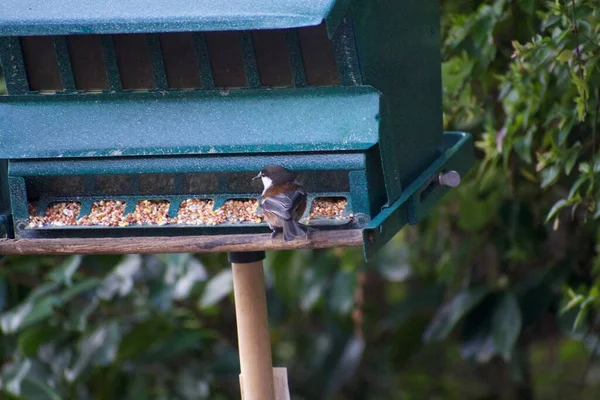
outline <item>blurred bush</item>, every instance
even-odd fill
[[[600,171],[597,139],[600,105],[600,9],[596,0],[510,1],[442,0],[443,30],[444,121],[447,129],[473,132],[477,142],[479,165],[427,220],[400,233],[376,259],[366,265],[356,250],[277,252],[269,255],[266,264],[273,351],[276,364],[288,367],[294,399],[592,399],[599,388],[598,274],[599,202],[597,178]],[[73,257],[8,257],[0,262],[0,387],[5,399],[78,399],[238,399],[238,365],[231,274],[223,254],[203,256],[185,255]]]

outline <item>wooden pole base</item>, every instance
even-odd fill
[[[273,368],[274,386],[275,396],[275,400],[289,400],[291,399],[289,391],[287,372],[287,368]],[[242,376],[241,374],[239,377],[242,396],[242,400],[245,400],[244,393],[244,388]]]

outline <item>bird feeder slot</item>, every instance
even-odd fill
[[[473,146],[469,134],[442,131],[439,13],[437,1],[307,0],[142,1],[108,2],[99,9],[96,1],[53,0],[42,2],[7,0],[0,4],[0,56],[8,93],[0,97],[0,253],[43,251],[44,239],[60,239],[65,253],[71,240],[118,244],[121,239],[231,237],[257,238],[254,250],[271,248],[330,247],[315,240],[336,236],[331,245],[363,245],[366,258],[371,256],[408,223],[416,224],[473,165]],[[264,187],[252,178],[267,165],[280,165],[295,172],[309,195],[302,222],[316,230],[314,238],[286,243],[280,237],[268,238],[270,230],[257,201]],[[353,239],[344,244],[344,233],[352,232]],[[189,251],[212,250],[210,246]]]

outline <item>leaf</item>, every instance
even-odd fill
[[[121,332],[121,328],[118,322],[112,321],[107,325],[107,333],[102,345],[94,357],[93,365],[98,366],[106,366],[112,364],[117,357],[121,339],[122,337]]]
[[[8,364],[3,366],[1,378],[2,386],[7,391],[12,394],[18,396],[21,394],[21,385],[23,380],[25,379],[31,368],[31,360],[25,359],[18,362],[12,364]]]
[[[512,351],[516,343],[519,336],[522,324],[522,315],[515,295],[511,293],[506,293],[496,308],[492,321],[492,334],[495,351],[507,361],[511,358]]]
[[[190,354],[195,351],[199,350],[203,347],[206,334],[204,330],[198,329],[182,329],[171,333],[170,336],[156,343],[144,353],[144,359],[150,362],[160,362],[176,356],[183,353]]]
[[[329,361],[326,365],[329,376],[326,382],[324,392],[320,398],[331,398],[334,394],[339,392],[342,387],[350,381],[356,372],[363,358],[366,345],[365,338],[354,335],[350,337],[341,351],[333,357],[330,356]]]
[[[37,356],[37,352],[40,346],[41,345],[52,340],[56,330],[55,328],[47,325],[41,325],[26,330],[19,335],[18,342],[18,346],[21,353],[27,357],[33,358]]]
[[[560,171],[559,167],[555,165],[551,165],[542,170],[541,173],[542,178],[541,183],[541,188],[546,188],[552,184],[558,179]]]
[[[401,242],[399,243],[393,243],[389,246],[385,246],[378,255],[377,267],[380,274],[387,280],[394,282],[400,282],[404,281],[410,277],[413,271],[413,269],[410,264],[410,248],[408,243]]]
[[[310,310],[318,301],[322,295],[328,282],[328,277],[323,268],[307,268],[303,270],[304,274],[301,286],[300,299],[300,308],[305,311]]]
[[[90,278],[79,282],[61,293],[57,297],[60,305],[62,305],[75,297],[79,295],[97,288],[102,284],[102,280],[98,278]]]
[[[575,72],[571,71],[571,80],[575,85],[577,89],[579,96],[574,99],[577,105],[578,117],[579,121],[582,122],[584,121],[587,114],[587,103],[589,99],[589,85],[585,80],[578,76]]]
[[[545,30],[551,26],[556,24],[557,23],[561,20],[561,16],[560,15],[556,15],[552,14],[543,22],[541,29],[544,30]]]
[[[336,274],[329,299],[329,305],[330,309],[339,314],[348,314],[351,310],[354,303],[354,295],[357,283],[356,274],[348,272],[341,271]]]
[[[111,347],[113,345],[112,340],[115,330],[118,330],[118,323],[113,321],[109,323],[101,326],[89,334],[83,337],[79,344],[79,354],[72,368],[67,368],[64,373],[65,379],[69,382],[74,382],[81,374],[93,361],[107,341]],[[116,347],[114,351],[114,356],[116,356]]]
[[[233,279],[231,269],[227,269],[222,271],[211,279],[207,284],[204,290],[202,297],[200,301],[200,305],[203,309],[214,305],[230,294],[233,289]]]
[[[97,309],[100,301],[98,297],[93,297],[91,301],[83,308],[78,309],[73,312],[70,316],[71,324],[76,331],[83,332],[87,330],[88,319],[93,312]]]
[[[580,153],[580,149],[581,145],[579,143],[578,147],[577,145],[572,148],[569,152],[566,158],[565,163],[565,173],[566,175],[570,175],[575,166]]]
[[[516,40],[513,40],[511,43],[515,51],[521,52],[523,50],[523,46]]]
[[[48,275],[51,280],[55,282],[62,283],[68,286],[72,285],[72,277],[77,270],[81,264],[83,257],[79,255],[69,257],[62,263],[51,271],[50,271]]]
[[[292,304],[297,304],[301,287],[298,283],[302,278],[303,268],[303,262],[307,254],[303,251],[296,252],[286,251],[268,253],[265,263],[265,268],[267,276],[271,275],[274,289],[281,302]]]
[[[464,359],[474,360],[479,363],[487,363],[492,359],[496,352],[493,336],[489,334],[489,328],[487,329],[483,329],[463,342],[461,346],[461,354]]]
[[[581,162],[579,165],[579,171],[583,174],[589,174],[591,170],[591,167],[590,163],[586,162]]]
[[[34,304],[29,313],[25,317],[19,326],[19,330],[23,329],[29,326],[42,321],[52,316],[54,312],[54,308],[60,306],[60,303],[57,297],[51,296],[44,299]]]
[[[0,326],[5,333],[14,333],[31,325],[42,321],[52,316],[55,307],[60,307],[75,297],[83,293],[98,287],[102,281],[97,278],[91,278],[78,283],[70,287],[61,293],[40,298],[41,293],[46,293],[51,286],[47,286],[45,290],[40,290],[34,295],[30,295],[27,302],[23,303],[13,310],[3,314],[0,320]],[[55,282],[51,285],[57,285]]]
[[[122,259],[122,260],[104,280],[102,286],[98,290],[98,296],[103,299],[110,300],[115,296],[123,297],[129,294],[134,285],[134,277],[138,272],[142,265],[142,259],[140,255],[128,255]]]
[[[573,330],[574,332],[578,330],[583,324],[587,316],[588,312],[589,311],[587,307],[582,306],[577,314],[576,318],[573,325]]]
[[[27,302],[21,304],[10,311],[3,313],[0,319],[0,328],[4,334],[8,334],[16,332],[19,328],[29,312],[30,312],[33,306],[31,302]]]
[[[137,374],[132,377],[133,381],[130,385],[128,385],[126,400],[149,400],[151,399],[149,391],[151,386],[149,381],[147,377],[143,374]]]
[[[159,316],[157,316],[143,321],[133,326],[123,337],[120,343],[118,354],[118,362],[122,362],[140,357],[149,351],[148,349],[157,343],[162,342],[171,335],[173,330],[170,326],[167,320]]]
[[[183,268],[191,257],[191,254],[187,253],[175,253],[173,254],[162,254],[156,255],[159,259],[169,266]]]
[[[188,297],[192,289],[197,282],[204,282],[207,278],[207,273],[202,263],[192,257],[187,264],[185,272],[177,281],[174,286],[173,293],[173,298],[178,299],[184,299]]]
[[[445,287],[441,284],[426,285],[422,288],[416,288],[408,293],[401,301],[390,308],[386,316],[382,318],[380,330],[390,330],[407,323],[410,319],[416,315],[423,314],[437,306],[443,300]]]
[[[426,342],[437,341],[446,338],[463,316],[483,300],[483,299],[489,292],[489,288],[484,286],[470,288],[462,291],[455,296],[452,300],[441,307],[436,314],[424,334],[424,339]]]
[[[33,302],[53,292],[61,286],[58,282],[47,282],[34,288],[29,294],[26,299],[27,302]]]
[[[568,198],[573,199],[575,195],[579,194],[579,190],[583,184],[587,182],[590,179],[586,176],[580,176],[577,180],[573,185],[570,190]]]
[[[461,228],[469,232],[476,232],[482,229],[495,218],[496,218],[498,205],[499,204],[498,199],[494,196],[488,196],[483,198],[477,198],[477,196],[470,195],[460,197],[460,209],[469,212],[463,212],[458,222]]]
[[[37,392],[41,391],[51,400],[60,400],[62,399],[58,393],[51,387],[44,382],[40,381],[36,379],[26,379],[23,383],[27,383],[35,388]]]
[[[516,4],[518,4],[520,9],[527,14],[531,15],[535,13],[536,7],[536,1],[534,0],[521,0]]]
[[[557,56],[557,61],[562,62],[560,63],[565,63],[572,59],[573,55],[573,52],[570,50],[566,50],[568,49],[564,50]]]
[[[560,210],[568,205],[568,201],[564,199],[561,199],[555,203],[549,212],[546,218],[546,223],[550,221],[551,219],[557,215]]]
[[[187,369],[177,376],[177,381],[174,385],[177,391],[180,395],[182,399],[207,399],[212,398],[216,400],[225,400],[220,396],[211,395],[211,388],[209,378],[201,377],[198,376],[197,372],[191,369]],[[142,397],[142,399],[136,394],[128,400],[145,400]],[[150,400],[149,394],[145,399]],[[142,393],[144,393],[144,389],[142,389]]]
[[[572,309],[583,302],[585,300],[584,296],[580,295],[576,295],[570,299],[570,300],[561,311],[561,313],[565,313]]]

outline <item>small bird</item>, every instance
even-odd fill
[[[307,193],[303,186],[296,179],[296,175],[282,166],[274,165],[263,168],[254,179],[261,179],[264,185],[264,189],[259,199],[259,204],[263,210],[265,219],[273,232],[271,236],[273,239],[278,232],[278,229],[283,229],[284,241],[291,241],[299,237],[308,236],[309,227],[305,227],[305,231],[299,221],[306,209],[307,205]]]

